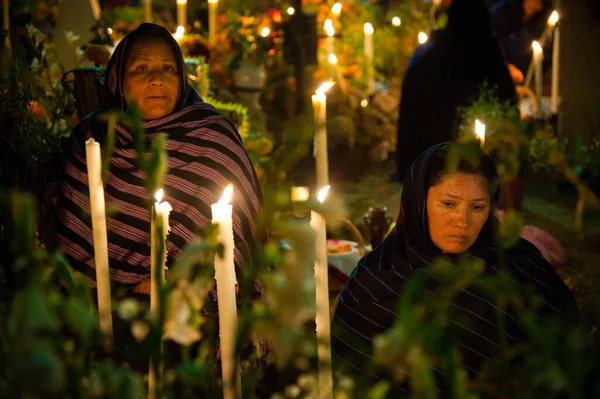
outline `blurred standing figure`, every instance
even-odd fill
[[[515,67],[525,75],[532,56],[532,41],[538,39],[544,26],[543,22],[539,27],[537,18],[533,18],[543,9],[543,0],[500,0],[493,5],[490,10],[492,17],[492,26],[505,56],[507,62]]]
[[[434,145],[456,138],[458,127],[461,123],[459,112],[460,107],[468,106],[478,95],[482,86],[486,81],[493,88],[501,101],[516,101],[515,87],[498,43],[492,32],[489,12],[484,0],[454,0],[448,11],[448,22],[445,28],[432,33],[429,41],[417,48],[405,72],[403,82],[397,134],[397,170],[393,180],[401,181],[418,155]]]

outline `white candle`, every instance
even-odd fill
[[[326,113],[326,91],[335,84],[332,82],[327,82],[320,86],[312,97],[312,102],[314,114],[315,131],[314,148],[314,154],[316,162],[316,181],[318,186],[325,186],[329,184],[328,161],[327,138]]]
[[[187,0],[177,0],[177,25],[185,27],[187,23]]]
[[[88,178],[89,195],[92,224],[94,247],[94,255],[96,276],[99,319],[99,326],[104,336],[104,342],[106,350],[111,350],[113,342],[113,332],[111,308],[111,298],[108,253],[107,230],[105,210],[105,201],[101,173],[101,155],[99,143],[95,142],[93,138],[89,138],[86,142],[86,159]]]
[[[153,22],[152,17],[152,0],[144,0],[144,16],[145,22],[149,22],[149,23]]]
[[[480,140],[481,147],[483,147],[485,142],[486,125],[482,123],[478,120],[475,120],[475,133],[476,137]]]
[[[366,65],[367,87],[367,94],[371,95],[374,91],[374,77],[373,54],[373,38],[374,30],[373,26],[369,23],[364,23],[364,50]]]
[[[541,114],[542,110],[542,87],[543,83],[542,79],[543,77],[542,72],[543,50],[541,46],[537,41],[533,41],[532,45],[533,49],[533,60],[535,68],[534,70],[535,74],[535,91],[538,104],[538,114]]]
[[[325,217],[312,210],[310,223],[315,232],[315,266],[316,314],[316,331],[318,343],[319,379],[319,398],[331,398],[333,393],[333,387],[331,363],[331,346],[330,323],[329,298],[327,253],[326,224]],[[319,193],[318,200],[322,203],[325,199],[329,190],[330,186],[326,186]]]
[[[209,43],[214,45],[216,38],[216,15],[218,3],[218,0],[208,0],[209,17],[209,21],[208,39]]]
[[[212,224],[218,224],[218,241],[224,246],[223,257],[215,256],[215,275],[217,288],[219,320],[220,342],[222,370],[222,377],[224,385],[224,399],[241,398],[241,377],[239,365],[235,357],[235,341],[237,330],[237,311],[235,287],[236,281],[234,258],[234,238],[232,224],[232,207],[230,203],[233,192],[233,185],[228,185],[223,196],[216,204],[211,204],[212,214]]]
[[[551,107],[553,115],[558,113],[559,93],[559,68],[560,46],[560,27],[556,25],[559,19],[559,15],[557,11],[553,11],[549,20],[548,23],[554,27],[553,49],[552,58],[552,74],[551,97]]]
[[[165,277],[165,267],[167,254],[166,245],[166,238],[170,228],[168,219],[172,208],[168,202],[162,202],[164,191],[161,189],[155,193],[155,203],[152,208],[151,215],[151,260],[150,281],[151,285],[150,300],[150,311],[158,317],[160,301],[159,292],[164,281]],[[156,377],[151,358],[149,373],[149,398],[156,398],[157,389]]]

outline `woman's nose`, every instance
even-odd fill
[[[455,216],[455,224],[457,227],[464,228],[468,227],[470,223],[470,212],[468,208],[464,208],[464,209],[459,208],[456,213]]]
[[[162,74],[157,72],[150,75],[150,84],[153,86],[163,86],[165,83],[165,81],[162,75]]]

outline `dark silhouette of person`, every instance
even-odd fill
[[[427,149],[434,145],[455,139],[460,125],[460,108],[467,106],[477,98],[484,83],[494,90],[500,101],[517,101],[514,84],[497,40],[492,32],[489,12],[484,0],[454,0],[448,10],[448,22],[445,28],[432,32],[430,40],[418,48],[413,55],[405,72],[403,81],[397,133],[397,170],[392,179],[396,181],[402,180],[417,157]]]

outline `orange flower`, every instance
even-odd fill
[[[39,102],[35,101],[31,101],[29,104],[28,109],[32,115],[32,116],[36,117],[40,119],[43,119],[47,117],[47,113],[45,109]]]

